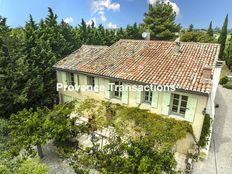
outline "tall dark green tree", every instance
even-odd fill
[[[212,22],[211,20],[209,27],[207,31],[207,34],[211,37],[215,36],[214,35],[214,32],[212,26]]]
[[[218,42],[221,46],[220,49],[219,58],[223,60],[224,58],[224,51],[226,42],[228,29],[227,30],[228,26],[228,13],[227,15],[224,22],[220,35],[219,40],[218,38]]]
[[[193,24],[190,24],[189,29],[188,27],[188,32],[192,32],[194,27]]]
[[[231,36],[229,44],[227,48],[226,47],[226,52],[225,57],[226,63],[230,70],[232,70],[232,33]]]
[[[22,41],[23,37],[22,29],[19,28],[15,29],[10,29],[6,24],[6,19],[1,17],[0,18],[0,85],[1,83],[0,90],[0,117],[8,117],[12,113],[18,110],[23,109],[24,105],[28,100],[28,89],[25,84],[28,80],[29,67],[28,63],[25,58],[23,51],[24,45]]]
[[[176,13],[174,11],[172,7],[169,3],[165,3],[160,1],[156,1],[158,2],[154,5],[156,6],[150,5],[149,4],[149,9],[147,13],[145,13],[145,17],[143,21],[144,21],[144,25],[145,29],[149,29],[151,32],[151,39],[167,40],[171,40],[175,39],[176,35],[176,33],[180,31],[181,28],[179,24],[175,24]]]

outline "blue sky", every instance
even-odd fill
[[[148,3],[155,3],[156,0],[0,0],[0,15],[6,17],[7,17],[9,26],[14,27],[23,26],[28,19],[29,14],[32,14],[33,18],[38,21],[47,15],[47,7],[51,7],[58,16],[60,21],[62,19],[74,26],[80,23],[82,17],[88,22],[92,23],[89,21],[94,20],[97,24],[103,23],[107,28],[124,27],[128,24],[132,24],[135,22],[140,23],[143,19],[143,14],[148,10]],[[166,2],[170,2],[177,13],[178,13],[176,22],[181,24],[184,27],[188,27],[192,23],[197,28],[207,28],[211,19],[215,28],[217,26],[221,27],[226,14],[229,13],[229,19],[232,18],[232,5],[231,0],[163,0]],[[232,22],[230,22],[228,27],[232,28]]]

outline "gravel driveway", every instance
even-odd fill
[[[210,150],[209,156],[208,159],[201,162],[195,163],[194,168],[194,174],[231,174],[232,172],[232,90],[230,90],[223,88],[220,85],[217,92],[216,101],[216,103],[220,105],[216,110],[216,114],[214,123],[213,128],[213,133],[211,141]]]

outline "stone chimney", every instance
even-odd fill
[[[206,65],[203,69],[203,77],[205,80],[209,80],[212,79],[212,67],[211,67],[207,65],[207,67]]]

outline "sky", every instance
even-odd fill
[[[33,16],[34,20],[39,21],[47,15],[48,7],[51,7],[58,16],[60,22],[63,18],[68,23],[74,26],[78,25],[82,18],[90,25],[93,20],[97,25],[102,24],[108,28],[113,28],[124,27],[128,24],[133,24],[134,22],[141,23],[143,20],[144,14],[148,9],[148,3],[155,5],[156,0],[0,0],[0,16],[7,17],[7,24],[12,27],[16,27],[23,26],[28,19],[30,14]],[[177,14],[176,23],[180,23],[182,27],[187,28],[190,24],[194,24],[194,28],[208,28],[210,21],[213,20],[213,26],[221,27],[227,12],[229,15],[229,28],[232,28],[232,4],[231,0],[163,0],[163,1],[172,5]]]

